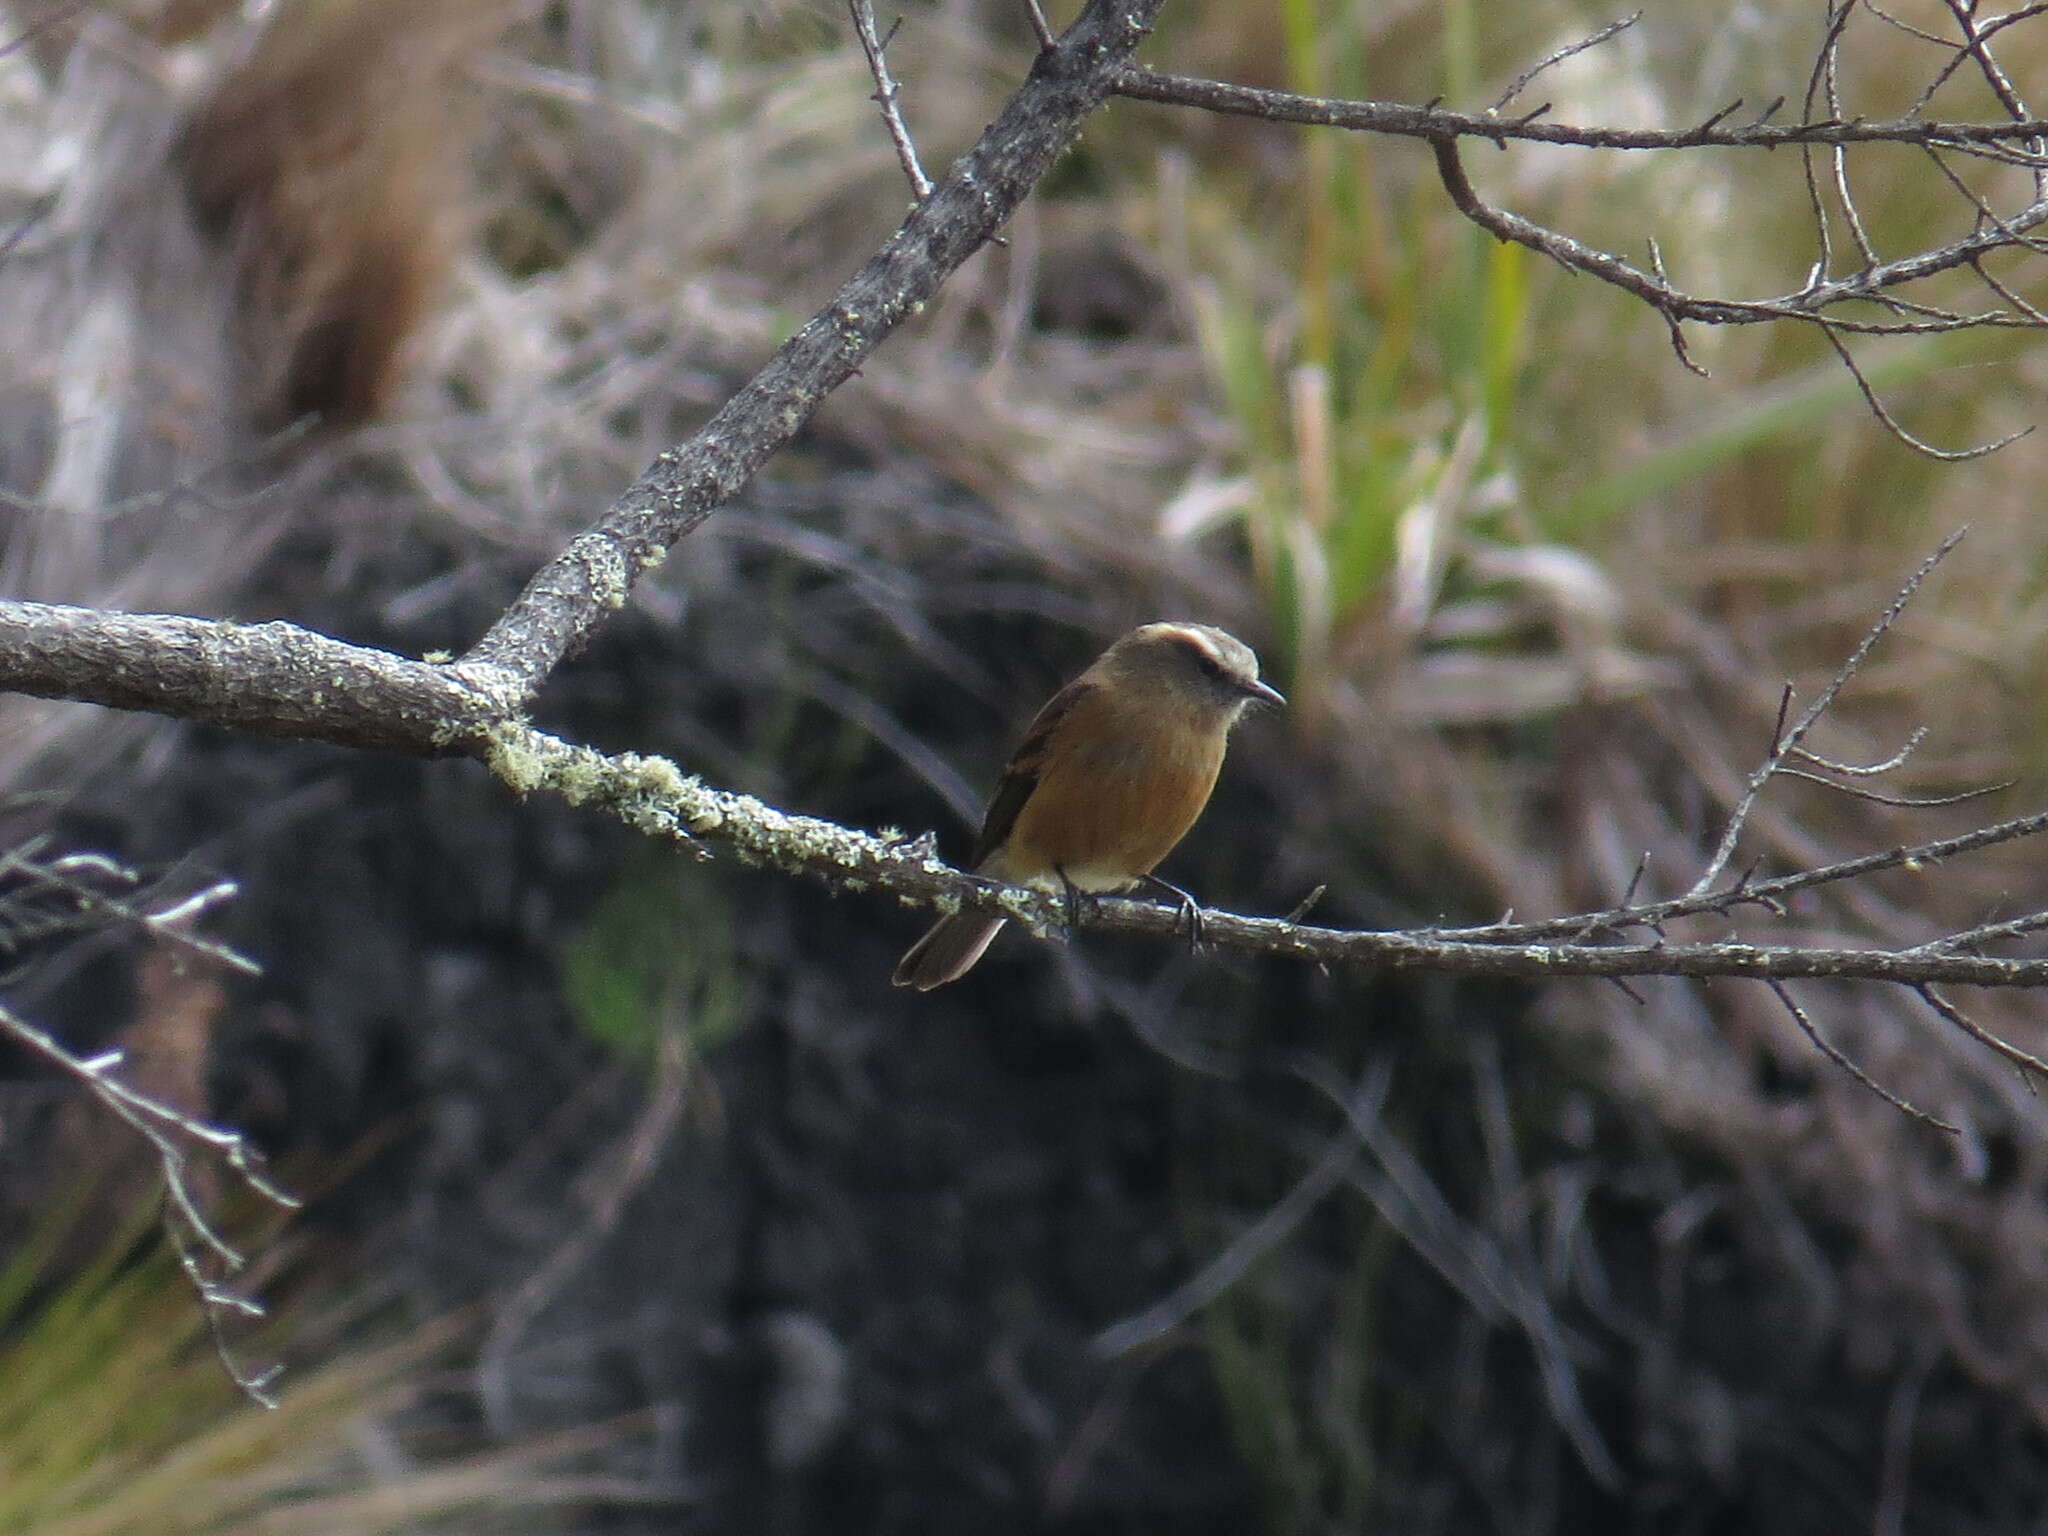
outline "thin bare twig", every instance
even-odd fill
[[[2030,434],[2034,429],[2032,425],[2018,429],[1998,439],[1960,450],[1947,450],[1933,446],[1904,427],[1884,404],[1839,333],[1841,327],[1831,321],[1821,320],[1818,327],[1852,378],[1871,413],[1888,432],[1904,445],[1923,456],[1943,462],[1958,463],[1985,457]]]
[[[1963,52],[1979,66],[1979,70],[1995,97],[2014,121],[2025,121],[2031,114],[1989,48],[1989,39],[1998,31],[2039,12],[2039,7],[2024,7],[2000,17],[1980,28],[1976,20],[1977,0],[1947,0],[1948,8],[1964,39]],[[2048,171],[2037,166],[2034,173],[2035,196],[2048,196]],[[2024,142],[2022,147],[2038,153],[2042,142],[2038,137]]]
[[[1548,70],[1570,58],[1604,44],[1639,23],[1645,13],[1638,11],[1611,22],[1586,38],[1560,48],[1517,76],[1488,110],[1493,114],[1498,114],[1537,78]]]
[[[1371,132],[1426,140],[1472,138],[1492,143],[1523,141],[1579,148],[1650,152],[1703,148],[1772,150],[1806,144],[1823,146],[1883,143],[1964,148],[2032,142],[2048,134],[2048,120],[1973,122],[1905,117],[1838,121],[1821,116],[1781,125],[1770,121],[1784,101],[1775,101],[1751,123],[1730,127],[1719,115],[1682,129],[1626,128],[1565,123],[1543,118],[1508,118],[1441,107],[1441,97],[1420,105],[1364,99],[1324,97],[1172,74],[1130,65],[1118,73],[1111,91],[1130,99],[1279,122]]]
[[[1960,1127],[1913,1105],[1876,1081],[1822,1035],[1782,982],[1771,980],[1767,984],[1808,1040],[1824,1055],[1872,1093],[1914,1119],[1950,1134],[1961,1135]]]
[[[1056,35],[1048,20],[1039,0],[1024,0],[1026,13],[1041,52],[1051,49],[1057,41]]]
[[[168,906],[153,910],[109,898],[100,888],[79,877],[88,873],[139,884],[135,875],[104,855],[83,853],[29,864],[23,870],[33,884],[63,890],[76,901],[82,915],[114,918],[139,924],[155,937],[195,955],[246,975],[260,974],[260,966],[231,947],[193,933],[191,925],[207,911],[235,898],[239,889],[233,881],[218,881]]]
[[[278,1405],[267,1389],[277,1375],[276,1367],[252,1373],[239,1363],[222,1330],[223,1315],[263,1316],[261,1305],[229,1288],[208,1272],[215,1264],[231,1275],[245,1267],[245,1258],[220,1232],[201,1205],[190,1179],[190,1153],[195,1145],[216,1154],[257,1195],[287,1210],[300,1204],[262,1172],[260,1156],[240,1132],[210,1125],[127,1085],[114,1075],[125,1059],[118,1050],[88,1058],[77,1055],[49,1033],[0,1004],[0,1032],[78,1081],[106,1109],[148,1142],[156,1155],[166,1194],[165,1229],[185,1274],[198,1296],[224,1370],[247,1398],[268,1409]]]
[[[2038,911],[2002,921],[1986,923],[1943,936],[1915,948],[1935,952],[1978,948],[1985,944],[2041,931],[2048,928],[2048,911]]]
[[[901,24],[901,18],[892,24],[886,36],[878,36],[871,0],[848,0],[848,8],[859,41],[877,88],[871,97],[879,106],[889,138],[916,199],[921,202],[931,194],[932,184],[923,170],[913,141],[902,118],[898,104],[901,89],[890,74],[886,62],[886,50]]]
[[[1778,777],[1805,780],[1871,803],[1906,809],[1931,809],[1966,803],[2002,792],[2013,787],[2015,781],[2005,781],[1943,796],[1912,796],[1887,794],[1796,767],[1781,765],[1776,772]]]
[[[1806,735],[1832,705],[1836,697],[1860,669],[1866,657],[1902,613],[1926,578],[1967,533],[1967,526],[1952,533],[1917,568],[1888,607],[1883,611],[1812,705],[1773,744],[1761,765],[1754,771],[1731,813],[1718,845],[1687,896],[1697,897],[1709,890],[1725,871],[1758,795],[1802,744]]]
[[[1927,735],[1927,727],[1923,725],[1915,728],[1899,751],[1889,758],[1870,764],[1856,765],[1824,757],[1804,747],[1797,748],[1793,754],[1798,760],[1840,776],[1856,778],[1877,777],[1901,768]],[[1782,732],[1782,718],[1779,727]]]
[[[2048,1079],[2048,1063],[2010,1043],[1978,1023],[1967,1013],[1930,985],[1914,987],[1918,995],[1941,1017],[2025,1072]]]

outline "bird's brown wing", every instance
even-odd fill
[[[978,868],[1006,842],[1023,808],[1036,787],[1044,767],[1051,738],[1079,701],[1099,689],[1099,685],[1084,678],[1069,683],[1051,698],[1035,717],[1005,769],[988,806],[970,866]]]

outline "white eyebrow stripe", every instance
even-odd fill
[[[1161,627],[1169,637],[1186,642],[1196,647],[1217,665],[1227,667],[1227,662],[1210,636],[1202,630],[1182,625],[1169,624]]]

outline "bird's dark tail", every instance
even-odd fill
[[[892,985],[926,991],[958,979],[980,959],[1002,926],[1004,919],[971,912],[961,912],[942,918],[902,957],[892,975]]]

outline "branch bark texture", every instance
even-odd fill
[[[518,701],[489,671],[436,665],[342,642],[282,621],[252,625],[172,615],[119,613],[62,605],[0,601],[0,689],[47,698],[81,700],[271,736],[427,756],[473,751],[496,722],[517,713]]]

